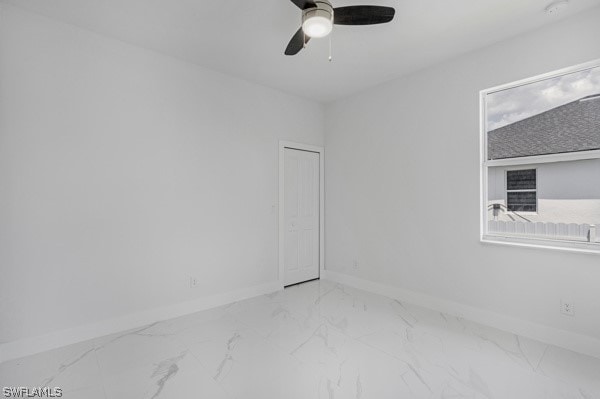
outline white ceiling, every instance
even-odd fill
[[[328,39],[312,40],[306,49],[295,56],[287,57],[283,53],[288,41],[299,27],[300,11],[290,0],[214,0],[0,0],[4,2],[140,46],[179,58],[190,62],[311,99],[326,102],[342,97],[468,51],[482,47],[600,5],[600,0],[571,0],[569,7],[556,15],[547,15],[544,10],[551,0],[332,0],[334,7],[361,4],[374,4],[396,7],[396,18],[389,24],[370,26],[335,26],[333,34],[333,62],[328,62]]]

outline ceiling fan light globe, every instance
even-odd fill
[[[305,13],[302,28],[306,35],[312,38],[321,38],[326,36],[332,31],[333,23],[332,13],[330,10],[314,9],[315,10],[310,10]]]
[[[327,36],[331,32],[333,25],[330,19],[322,16],[315,16],[305,20],[303,24],[303,30],[308,37],[315,38],[319,38]]]

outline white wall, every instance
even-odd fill
[[[479,242],[479,148],[479,90],[600,58],[600,8],[542,29],[455,59],[329,105],[326,111],[326,268],[360,278],[390,285],[543,325],[600,338],[600,297],[597,290],[600,277],[600,256],[594,255],[483,244]],[[576,317],[570,318],[559,314],[560,297],[572,299],[576,308]]]
[[[570,161],[507,167],[501,166],[488,168],[488,202],[506,204],[506,171],[518,169],[536,169],[536,175],[538,208],[536,213],[524,212],[518,213],[529,221],[539,222],[591,224],[600,225],[600,159],[585,160]],[[511,212],[500,211],[498,220],[509,221],[515,219],[523,222],[523,218],[517,217]],[[490,207],[489,220],[493,220],[493,212]]]
[[[278,140],[286,140],[323,145],[323,106],[258,86],[3,5],[0,22],[0,342],[13,341],[185,301],[277,281]],[[200,278],[199,288],[189,288],[189,275]]]

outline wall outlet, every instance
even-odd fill
[[[569,301],[561,300],[561,305],[560,310],[561,314],[569,316],[574,316],[574,305],[572,301]]]
[[[189,280],[190,288],[194,288],[194,287],[198,286],[199,282],[199,279],[196,277],[190,276]]]
[[[358,270],[359,266],[359,264],[358,260],[355,259],[353,262],[353,268],[354,270]]]

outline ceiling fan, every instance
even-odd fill
[[[290,0],[302,10],[302,24],[290,41],[285,51],[285,55],[294,55],[304,48],[306,44],[312,38],[320,38],[329,35],[333,27],[333,24],[344,25],[368,25],[385,23],[390,22],[393,18],[395,13],[395,9],[391,7],[362,5],[333,8],[331,4],[328,0]]]

